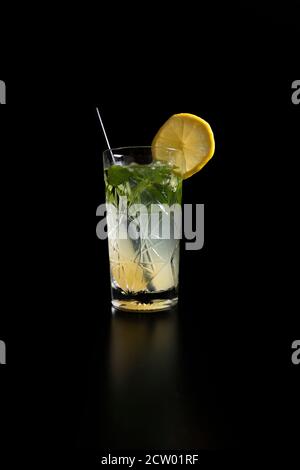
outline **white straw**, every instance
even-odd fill
[[[98,107],[96,107],[96,109],[98,116],[102,129],[106,142],[112,158],[113,163],[115,164],[115,161],[108,138],[104,127],[100,113]]]

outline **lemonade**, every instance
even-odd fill
[[[180,241],[181,235],[181,213],[182,181],[199,172],[213,156],[215,148],[214,136],[209,124],[198,116],[185,113],[171,116],[159,130],[149,147],[126,147],[115,149],[108,148],[104,153],[104,173],[106,194],[108,238],[112,296],[112,304],[115,308],[132,311],[149,311],[164,310],[176,305],[178,298]]]
[[[182,178],[174,173],[172,165],[165,162],[155,161],[144,165],[133,163],[127,166],[120,166],[114,165],[105,170],[105,181],[108,216],[109,252],[113,301],[115,307],[139,310],[156,310],[168,307],[177,302],[180,239],[175,237],[180,231],[181,218],[176,221],[177,225],[174,231],[174,213],[173,208],[181,204],[182,186]],[[163,238],[160,232],[162,221],[170,227],[169,238]],[[144,235],[134,239],[130,236],[124,237],[128,231],[129,224],[134,225],[135,233]],[[133,217],[136,213],[133,208],[138,206],[142,213],[139,218]],[[120,209],[120,201],[127,201],[127,206]]]

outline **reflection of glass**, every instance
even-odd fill
[[[179,431],[182,427],[182,423],[185,419],[185,412],[176,393],[180,386],[180,380],[176,372],[179,359],[178,344],[178,321],[177,312],[173,311],[153,316],[132,313],[128,314],[115,311],[111,323],[108,382],[108,405],[107,410],[110,422],[110,429],[115,429],[111,438],[113,445],[115,438],[126,448],[147,448],[154,445],[158,448],[163,445],[167,446],[173,446]],[[174,433],[170,433],[170,429],[174,429]]]
[[[96,449],[121,449],[125,450],[140,449],[212,449],[236,446],[237,441],[235,431],[240,431],[241,424],[235,413],[240,413],[240,398],[242,390],[236,377],[236,369],[233,361],[224,368],[215,339],[215,333],[207,327],[207,323],[203,322],[202,327],[190,316],[188,321],[174,309],[153,315],[142,312],[119,312],[113,308],[113,315],[104,316],[103,328],[99,331],[95,344],[95,353],[91,365],[89,392],[81,427],[79,442],[80,447]],[[221,347],[226,358],[226,346]]]
[[[110,344],[110,370],[115,384],[121,385],[124,378],[125,384],[128,379],[128,374],[140,363],[145,370],[145,374],[153,374],[153,376],[160,376],[160,388],[162,384],[163,375],[166,380],[170,379],[173,369],[173,362],[177,353],[177,313],[173,311],[157,316],[145,316],[141,313],[136,314],[124,315],[115,310],[112,318]],[[135,377],[141,382],[141,377]]]
[[[104,161],[110,262],[112,293],[112,303],[114,307],[126,310],[164,310],[177,304],[179,266],[179,255],[181,224],[181,218],[174,218],[174,208],[181,204],[182,180],[174,171],[175,161],[175,151],[171,149],[163,149],[165,161],[154,161],[152,156],[151,147],[134,147],[108,150],[104,151]],[[163,235],[162,232],[167,226],[167,230]]]

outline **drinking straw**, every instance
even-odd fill
[[[110,151],[111,157],[114,165],[116,163],[114,157],[107,135],[101,116],[101,115],[97,106],[96,109],[100,123],[108,148]]]

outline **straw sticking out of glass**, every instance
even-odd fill
[[[116,163],[114,157],[107,135],[105,129],[98,107],[96,109],[100,123],[105,139],[109,150],[110,150],[110,154],[112,159],[113,164],[115,164]]]

